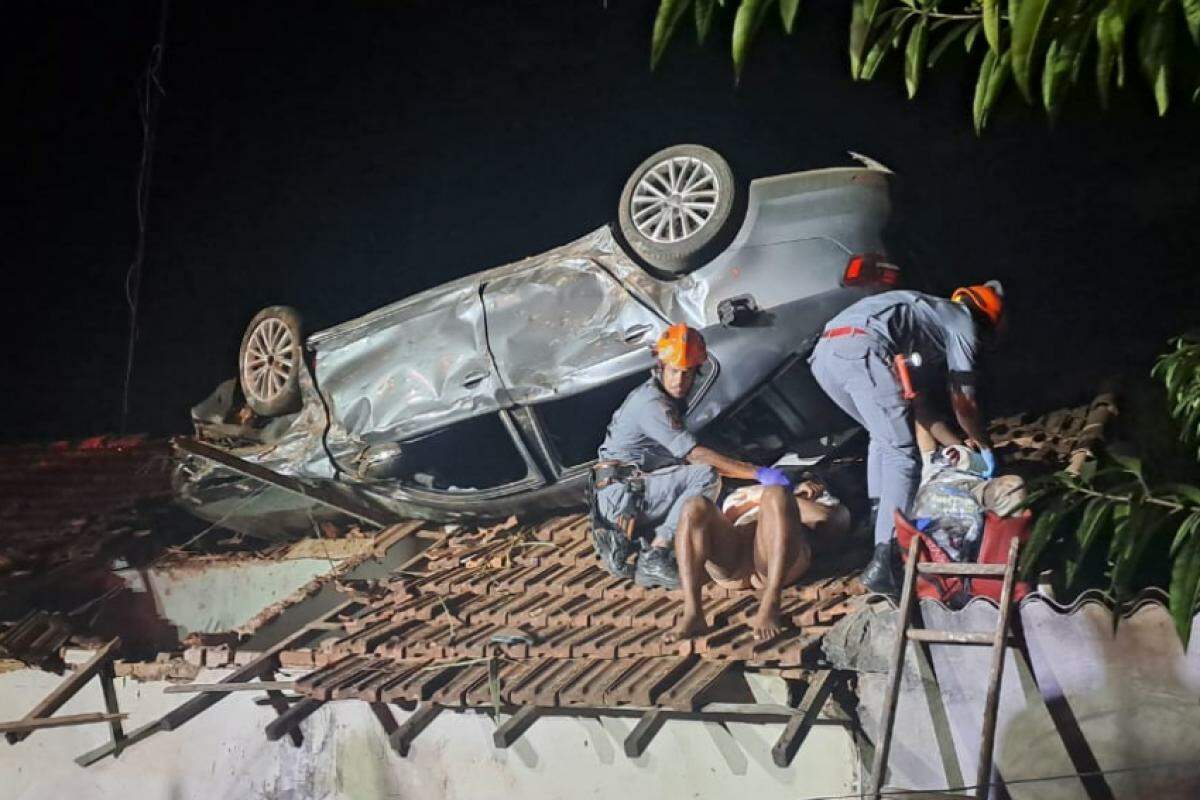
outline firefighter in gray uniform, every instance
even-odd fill
[[[875,554],[860,578],[870,590],[890,594],[896,593],[893,511],[907,512],[920,476],[920,460],[914,436],[912,414],[901,384],[907,378],[902,361],[918,353],[923,366],[946,366],[952,408],[959,425],[993,472],[996,465],[985,427],[982,423],[974,385],[980,339],[1000,325],[1003,307],[1003,289],[997,281],[957,289],[949,300],[907,290],[890,291],[864,298],[842,311],[827,324],[810,360],[814,377],[830,398],[867,430],[870,437],[867,467],[868,492],[874,517]]]
[[[633,578],[640,586],[678,587],[678,571],[674,556],[674,536],[683,507],[689,498],[702,496],[716,501],[721,485],[721,475],[787,486],[789,479],[779,470],[738,461],[701,445],[683,423],[686,400],[698,369],[708,357],[701,334],[682,324],[672,325],[655,346],[657,364],[650,380],[632,391],[612,418],[592,475],[592,529],[595,548],[606,568],[615,575]],[[650,545],[638,552],[638,532],[651,533]],[[636,570],[628,561],[636,555]]]

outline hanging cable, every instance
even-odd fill
[[[125,295],[129,311],[129,332],[121,412],[120,433],[127,433],[130,390],[136,341],[138,332],[137,322],[140,291],[145,255],[145,245],[153,151],[159,100],[165,93],[159,78],[165,47],[165,35],[168,12],[168,0],[163,0],[160,13],[157,42],[152,49],[138,92],[139,114],[142,128],[143,144],[139,171],[135,189],[137,236],[134,254],[125,278]]]

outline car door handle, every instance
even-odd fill
[[[477,372],[470,374],[463,379],[461,385],[465,388],[470,389],[474,388],[484,381],[489,374],[485,372]]]
[[[623,340],[628,343],[640,342],[651,329],[650,324],[639,324],[626,329],[623,334]]]

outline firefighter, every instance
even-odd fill
[[[976,371],[980,344],[1002,323],[1003,289],[998,281],[956,289],[949,300],[909,290],[888,291],[862,299],[842,311],[826,325],[810,359],[813,375],[828,397],[866,429],[870,437],[867,468],[868,493],[872,505],[875,551],[861,578],[870,590],[894,595],[898,586],[894,572],[893,511],[906,513],[918,484],[921,466],[914,435],[913,412],[905,398],[896,368],[896,357],[919,353],[923,364],[946,367],[951,406],[958,424],[986,462],[990,478],[995,468],[995,458],[980,413],[976,389]]]
[[[641,586],[675,588],[680,584],[673,543],[681,511],[688,498],[703,497],[716,501],[723,477],[756,480],[765,485],[789,486],[789,480],[780,470],[739,461],[700,444],[684,424],[685,403],[699,369],[708,357],[702,334],[681,323],[666,330],[654,347],[656,363],[650,380],[633,390],[613,416],[599,451],[599,460],[592,473],[592,529],[595,548],[606,568],[615,575],[633,578]],[[650,532],[649,546],[639,549],[638,531]],[[636,556],[636,567],[629,565],[629,557]]]

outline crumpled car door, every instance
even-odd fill
[[[317,381],[330,406],[335,438],[342,436],[365,443],[395,441],[454,422],[492,412],[508,404],[507,399],[488,356],[483,327],[482,304],[477,283],[463,282],[432,290],[325,333],[309,341],[317,348]]]
[[[576,393],[650,367],[651,357],[648,347],[667,323],[630,295],[626,288],[589,257],[551,258],[514,274],[490,280],[482,287],[488,340],[503,385],[514,404],[524,404]]]

